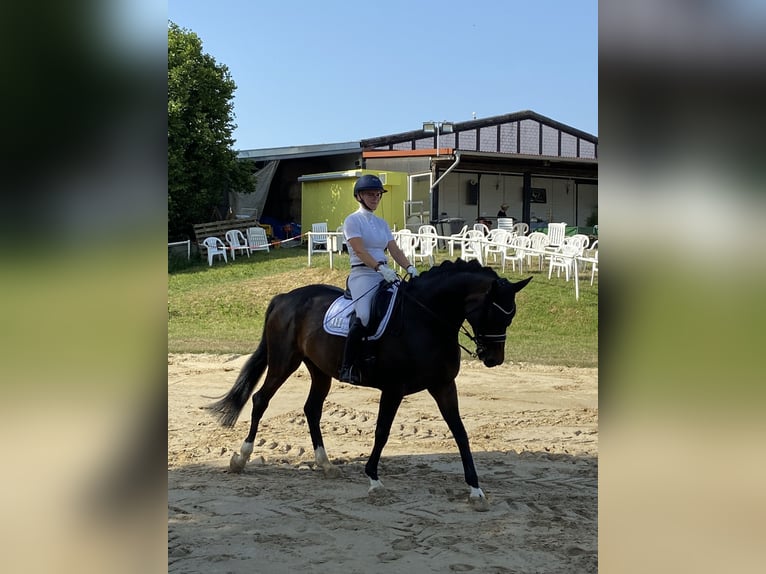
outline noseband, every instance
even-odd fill
[[[491,308],[495,307],[507,317],[510,317],[501,334],[480,333],[477,329],[473,337],[465,331],[467,335],[477,346],[477,355],[486,349],[486,344],[493,343],[504,343],[507,337],[506,332],[508,325],[515,315],[516,311],[516,306],[515,302],[510,310],[505,309],[495,301],[492,301],[492,306],[488,305],[486,300],[482,303],[485,307],[484,318],[488,315]]]

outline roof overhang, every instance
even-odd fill
[[[362,153],[363,158],[386,158],[409,157],[421,157],[436,156],[438,151],[434,148],[432,149],[404,150],[367,150]],[[439,148],[438,154],[453,157],[454,149],[450,148]]]
[[[334,180],[340,179],[356,178],[361,176],[364,172],[361,170],[346,170],[348,171],[331,172],[316,174],[303,175],[298,177],[298,182],[311,181]]]
[[[237,159],[247,159],[257,161],[263,161],[291,159],[361,153],[360,141],[331,144],[326,144],[269,148],[249,150],[241,150],[237,152]]]
[[[598,175],[598,159],[502,153],[458,150],[461,160],[456,170],[460,172],[499,173],[519,173],[530,172],[536,175],[582,179],[596,179]],[[435,166],[444,171],[456,161],[456,150],[449,148],[440,148],[438,157],[434,148],[418,150],[370,150],[362,152],[365,159],[390,158],[429,157]]]
[[[519,154],[459,150],[463,162],[470,158],[477,160],[510,161],[553,163],[573,163],[585,165],[598,165],[598,158],[585,158],[554,156],[548,156],[533,154]],[[440,159],[435,156],[434,159]]]
[[[536,175],[582,179],[598,179],[598,159],[550,156],[460,151],[461,161],[458,170],[463,171],[518,173],[530,172]],[[452,163],[449,157],[443,158],[441,156],[432,158],[439,167],[447,168]]]
[[[517,173],[522,174],[528,172],[536,176],[559,177],[577,179],[598,179],[598,159],[571,158],[552,156],[509,154],[482,152],[470,152],[460,151],[461,161],[457,171],[475,171],[481,173],[495,172],[502,173]],[[452,163],[450,158],[440,158],[433,157],[438,167],[445,169]]]

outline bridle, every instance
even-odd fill
[[[497,301],[492,300],[490,305],[489,295],[493,288],[505,279],[496,279],[490,288],[484,295],[482,302],[466,313],[466,318],[480,307],[483,307],[481,324],[485,324],[488,318],[491,308],[495,307],[504,315],[509,318],[507,322],[504,322],[504,327],[501,333],[494,334],[490,333],[479,332],[474,328],[476,334],[471,334],[464,324],[460,324],[460,329],[476,346],[476,352],[471,351],[458,342],[458,345],[472,357],[477,358],[486,348],[486,344],[491,343],[500,343],[506,340],[506,330],[516,313],[516,305],[515,300],[511,309],[507,310],[500,305]],[[446,321],[434,311],[403,289],[401,292],[416,304],[422,308],[438,321],[446,325]]]
[[[504,309],[497,301],[492,301],[490,306],[487,300],[489,292],[485,295],[485,300],[480,304],[484,306],[480,324],[485,326],[488,321],[490,310],[495,306],[504,316],[508,317],[507,322],[503,320],[503,328],[501,333],[496,334],[479,332],[474,328],[475,333],[473,337],[469,334],[465,328],[461,326],[468,337],[476,344],[477,348],[476,354],[477,356],[486,349],[486,345],[490,343],[505,343],[507,336],[507,329],[509,325],[516,313],[516,305],[515,301],[509,310]],[[470,315],[470,312],[465,314]]]

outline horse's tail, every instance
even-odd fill
[[[264,328],[261,340],[257,348],[242,368],[233,386],[223,398],[205,407],[217,418],[222,426],[231,427],[235,424],[240,412],[249,399],[258,382],[267,368],[268,352],[268,346],[266,340],[266,326],[273,307],[273,302],[267,309],[264,321]]]

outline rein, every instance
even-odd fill
[[[506,338],[506,334],[496,335],[473,335],[465,328],[464,324],[460,324],[460,329],[477,347],[477,351],[481,347],[481,343],[480,339],[486,339],[492,341],[504,341]],[[401,293],[407,297],[413,302],[426,311],[440,323],[447,325],[446,321],[427,306],[407,292],[404,288]],[[458,342],[459,347],[461,348],[473,358],[478,358],[478,353],[470,350]],[[492,303],[505,314],[508,315],[512,314],[516,310],[507,311],[495,302]]]

